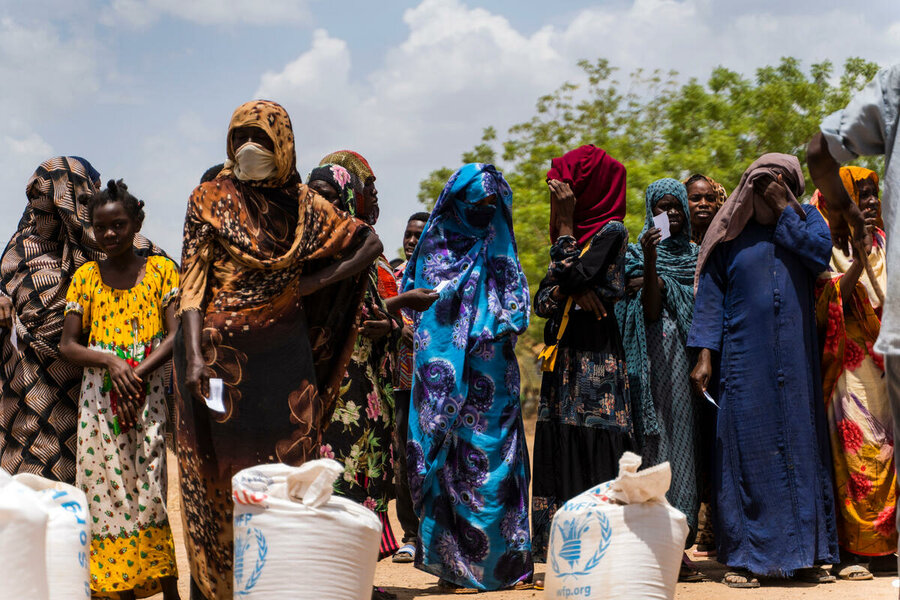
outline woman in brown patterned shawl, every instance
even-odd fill
[[[2,395],[0,399],[0,467],[11,473],[25,472],[72,484],[75,480],[75,461],[77,405],[83,369],[63,359],[58,350],[64,318],[65,299],[71,276],[85,262],[106,258],[94,240],[86,205],[79,197],[95,193],[99,188],[100,175],[86,160],[76,157],[56,157],[42,163],[27,183],[26,192],[28,203],[18,225],[3,254],[0,266],[0,326],[5,327],[0,340],[2,351]],[[163,253],[141,235],[136,235],[134,243],[141,255]],[[10,333],[10,326],[15,323],[15,343]]]
[[[200,185],[190,197],[185,224],[181,305],[183,343],[177,343],[175,356],[178,385],[178,421],[177,446],[183,498],[183,515],[192,579],[192,598],[232,599],[232,515],[231,478],[237,471],[257,464],[281,462],[297,466],[318,455],[321,435],[331,416],[341,380],[354,345],[365,280],[359,276],[379,256],[383,245],[365,224],[340,211],[300,182],[290,119],[284,109],[271,101],[252,101],[237,108],[229,125],[226,168],[212,181]],[[251,142],[274,154],[274,169],[259,180],[235,153]],[[210,376],[224,380],[224,413],[213,412],[204,402]]]

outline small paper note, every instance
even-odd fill
[[[18,338],[16,324],[19,318],[14,317],[12,325],[10,328],[10,341],[17,354],[18,352]]]
[[[439,294],[446,288],[446,287],[450,285],[450,281],[448,280],[444,280],[439,283],[433,290]]]
[[[661,241],[662,241],[670,237],[670,224],[667,212],[664,212],[660,214],[653,217],[654,225],[657,228],[661,231]]]
[[[712,404],[717,408],[719,408],[718,404],[716,402],[710,394],[705,390],[704,389],[703,394],[707,401],[708,401]]]
[[[205,399],[207,406],[215,412],[224,413],[225,409],[223,401],[223,392],[224,386],[222,378],[210,378],[209,381],[210,397]]]

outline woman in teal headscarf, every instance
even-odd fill
[[[528,285],[517,256],[511,216],[512,193],[506,181],[492,165],[466,164],[448,180],[405,271],[403,291],[419,288],[439,289],[440,297],[431,308],[415,316],[414,367],[407,450],[411,494],[420,523],[415,565],[439,577],[441,587],[493,590],[519,586],[531,578],[533,568],[528,516],[528,463],[519,398],[519,372],[514,351],[516,336],[527,328],[529,316]]]
[[[690,529],[686,547],[692,546],[697,529],[699,505],[698,475],[702,471],[699,434],[701,404],[692,391],[689,375],[693,364],[686,345],[691,325],[694,299],[693,282],[699,247],[692,242],[687,195],[684,184],[674,179],[668,178],[655,181],[646,190],[646,219],[639,243],[628,246],[625,269],[629,293],[615,308],[622,333],[631,391],[635,437],[646,468],[669,460],[672,470],[672,484],[666,498],[686,515]],[[670,236],[663,240],[661,230],[654,225],[654,215],[668,215]],[[681,580],[694,581],[703,576],[686,565],[682,569]]]

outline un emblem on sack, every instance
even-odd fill
[[[234,595],[247,595],[258,582],[266,562],[268,548],[265,536],[259,528],[249,526],[253,515],[247,514],[238,517],[235,524],[234,539]]]
[[[612,532],[608,517],[604,513],[594,512],[589,512],[581,516],[574,516],[570,519],[563,518],[562,514],[558,513],[553,528],[551,542],[551,566],[558,577],[565,578],[571,576],[583,576],[588,574],[598,565],[610,546]],[[599,545],[595,548],[584,548],[581,537],[593,527],[599,528]]]

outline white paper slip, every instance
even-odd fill
[[[716,402],[710,394],[705,390],[704,389],[703,394],[707,401],[708,401],[712,404],[718,408],[719,408],[718,404]]]
[[[667,212],[664,212],[660,214],[653,217],[654,225],[657,228],[661,231],[661,241],[666,239],[670,237],[670,224]]]
[[[449,280],[445,280],[440,282],[436,287],[435,285],[434,291],[438,293],[439,294],[448,286],[449,286],[451,282]]]
[[[210,378],[209,381],[210,397],[204,399],[208,407],[215,412],[224,413],[225,409],[223,401],[223,392],[224,386],[222,378]]]
[[[18,338],[16,325],[16,321],[18,321],[18,317],[15,317],[12,324],[10,328],[10,338],[11,344],[16,352],[18,353]]]

